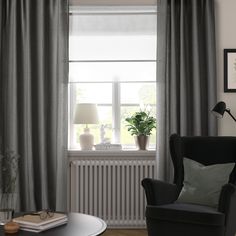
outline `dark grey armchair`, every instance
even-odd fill
[[[234,167],[229,179],[229,183],[223,186],[221,192],[217,209],[210,207],[196,204],[176,203],[178,197],[183,185],[184,174],[183,163],[183,157],[187,157],[191,159],[206,165],[218,164],[232,162],[236,162],[236,137],[183,137],[173,134],[170,138],[170,151],[174,169],[174,179],[173,184],[151,179],[147,179],[142,180],[142,186],[144,187],[147,201],[146,214],[146,221],[149,236],[234,236],[236,232],[236,168]]]

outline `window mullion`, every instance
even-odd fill
[[[120,143],[120,83],[117,79],[113,81],[112,86],[112,107],[113,131],[113,139],[115,143]]]

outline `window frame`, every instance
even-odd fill
[[[122,106],[141,106],[137,103],[125,103],[121,104],[121,91],[120,87],[121,83],[155,83],[155,81],[95,81],[89,81],[85,82],[81,81],[82,82],[69,82],[69,109],[68,113],[69,115],[68,119],[69,123],[68,137],[68,145],[70,150],[78,150],[79,148],[78,143],[76,143],[75,132],[73,121],[74,111],[72,108],[76,106],[76,93],[75,84],[86,83],[112,83],[112,101],[111,105],[112,111],[112,132],[114,143],[120,143],[121,133],[121,119],[120,115]],[[73,6],[74,10],[74,13],[70,12],[69,16],[75,14],[83,15],[84,14],[90,14],[94,15],[99,14],[143,14],[153,14],[157,15],[157,9],[153,11],[153,6],[147,5],[148,6],[139,6],[139,9],[135,12],[133,12],[134,6],[128,6],[128,11],[120,12],[118,13],[110,12],[110,6],[96,6],[96,10],[101,9],[105,10],[100,12],[92,12],[86,11],[88,6],[79,6],[85,9],[85,13],[78,13],[78,6]],[[126,62],[157,62],[157,57],[156,59],[132,60],[134,59],[122,60],[69,60],[69,63],[78,62],[76,63],[91,62],[96,63],[109,62],[113,63]],[[110,104],[97,103],[98,106],[110,106]],[[128,149],[134,149],[135,144],[131,147],[126,148]],[[122,144],[123,148],[127,146]],[[156,4],[154,8],[157,8]],[[152,106],[156,104],[150,104]],[[127,8],[127,6],[123,7]],[[137,6],[134,7],[137,8]]]

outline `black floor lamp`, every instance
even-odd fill
[[[222,102],[218,102],[212,110],[212,115],[213,113],[216,117],[221,118],[223,118],[224,112],[227,112],[232,118],[236,123],[236,118],[231,114],[230,109],[226,108],[226,106],[225,102],[221,101]]]

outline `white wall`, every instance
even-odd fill
[[[232,114],[236,116],[236,93],[224,93],[223,83],[224,79],[223,60],[223,49],[228,48],[236,48],[236,26],[235,28],[236,20],[236,0],[216,0],[216,39],[217,55],[216,53],[217,59],[217,71],[218,79],[217,77],[218,92],[218,96],[217,94],[218,101],[225,101],[228,108],[230,108]],[[219,119],[219,135],[236,135],[236,124],[230,116],[226,112],[223,119]]]

